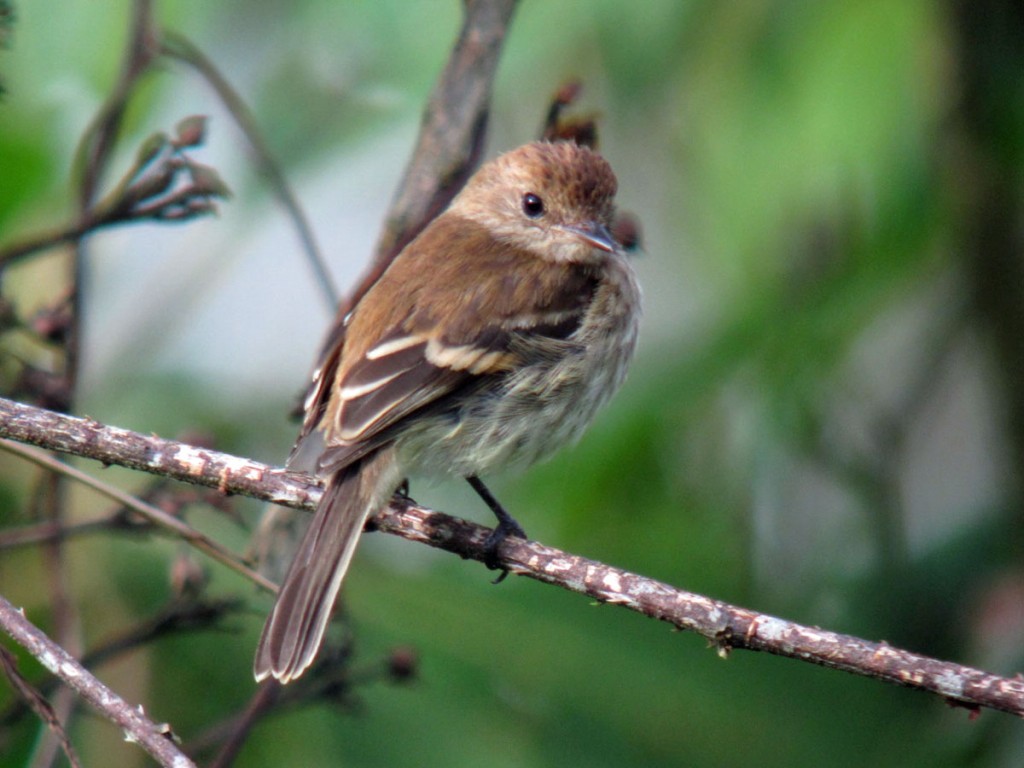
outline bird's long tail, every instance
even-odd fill
[[[286,684],[302,674],[312,663],[321,644],[337,594],[368,516],[388,499],[398,485],[392,452],[385,448],[331,474],[317,510],[297,549],[272,611],[264,627],[256,652],[254,671],[257,682],[271,676]]]

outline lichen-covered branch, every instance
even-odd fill
[[[104,425],[91,419],[70,416],[0,398],[0,436],[64,453],[92,458],[104,464],[114,464],[200,485],[217,488],[223,492],[244,495],[292,507],[313,509],[321,491],[317,482],[308,476],[208,449]]]
[[[619,605],[706,637],[722,656],[732,649],[763,651],[871,677],[936,694],[969,708],[986,707],[1024,716],[1024,678],[1010,679],[850,636],[795,623],[685,591],[660,582],[531,541],[508,538],[500,551],[504,565],[510,572],[577,592],[607,604]],[[103,425],[93,420],[67,416],[0,399],[0,436],[189,482],[217,487],[227,493],[239,493],[298,508],[315,509],[321,486],[309,476],[270,467],[250,460]],[[372,528],[449,551],[468,559],[484,560],[484,543],[489,529],[397,498],[390,507],[369,522]]]

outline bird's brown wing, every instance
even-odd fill
[[[403,253],[370,292],[389,289],[409,300],[403,307],[400,302],[376,302],[385,312],[362,311],[371,295],[357,308],[349,328],[343,360],[338,365],[329,404],[321,418],[326,444],[319,463],[321,472],[335,471],[392,439],[394,427],[407,416],[425,408],[442,408],[449,397],[467,388],[485,386],[490,377],[503,376],[522,362],[526,339],[568,339],[579,326],[598,282],[592,271],[578,265],[565,265],[563,269],[522,270],[522,261],[536,258],[505,247],[479,250],[474,257],[487,268],[474,270],[473,283],[456,266],[446,263],[431,269],[417,261],[418,246],[431,248],[429,227],[422,238]]]

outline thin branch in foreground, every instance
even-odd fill
[[[0,551],[35,546],[56,540],[66,541],[82,536],[113,531],[139,529],[150,530],[150,525],[141,523],[128,523],[122,515],[113,515],[97,519],[74,523],[43,522],[13,528],[0,532]]]
[[[195,69],[212,87],[248,141],[257,166],[285,208],[294,225],[305,255],[310,264],[329,310],[333,311],[338,302],[339,293],[331,276],[310,224],[284,174],[263,138],[256,120],[249,107],[211,60],[185,36],[166,28],[162,33],[160,51],[162,55],[178,60]]]
[[[17,668],[17,662],[13,654],[5,648],[0,645],[0,666],[14,689],[21,697],[26,706],[34,712],[49,728],[73,768],[81,768],[81,764],[60,720],[53,708],[43,695],[22,676]]]
[[[231,765],[244,745],[250,733],[268,712],[272,710],[281,691],[281,686],[275,683],[267,683],[258,687],[256,692],[242,713],[232,720],[228,725],[227,732],[220,749],[210,768],[225,768]]]
[[[353,648],[344,643],[340,646],[331,644],[325,647],[325,654],[307,675],[285,686],[274,680],[262,681],[243,711],[214,724],[187,743],[188,753],[199,756],[220,744],[220,750],[209,768],[226,768],[232,761],[252,730],[265,719],[304,707],[323,703],[350,713],[359,711],[361,702],[356,693],[357,688],[375,683],[407,684],[417,678],[417,653],[408,647],[397,647],[357,669],[348,660]]]
[[[229,631],[219,626],[226,617],[244,612],[245,603],[239,598],[212,598],[193,600],[175,598],[153,615],[144,619],[139,623],[107,639],[81,656],[80,664],[89,669],[96,669],[151,642],[168,636],[214,630]],[[11,726],[24,715],[25,706],[16,702],[0,713],[0,729]],[[41,694],[46,695],[60,682],[54,678],[51,683],[41,683],[38,687]]]
[[[70,478],[114,500],[140,515],[155,526],[175,534],[194,547],[263,588],[273,593],[277,593],[277,586],[262,575],[245,564],[231,552],[179,519],[150,504],[146,503],[75,468],[58,461],[46,453],[8,441],[0,440],[0,448],[52,471]]]
[[[62,648],[26,619],[22,613],[0,594],[0,626],[48,670],[58,677],[107,718],[124,729],[127,740],[136,742],[161,765],[167,768],[194,768],[194,764],[174,743],[166,726],[157,725],[145,717],[140,708],[132,706],[94,676]]]
[[[504,568],[514,573],[580,593],[602,602],[618,605],[706,637],[723,656],[732,649],[763,651],[930,692],[970,708],[985,707],[1024,716],[1024,677],[1010,679],[851,636],[802,625],[678,589],[670,585],[530,541],[510,537],[500,550]],[[245,459],[137,433],[0,399],[0,436],[33,443],[43,447],[221,489],[308,510],[314,510],[322,489],[309,475],[277,469]],[[395,498],[391,507],[371,519],[369,527],[484,562],[487,528]]]

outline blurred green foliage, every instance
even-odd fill
[[[1013,675],[1024,663],[1024,570],[1021,566],[1018,448],[1024,440],[1004,418],[1024,389],[985,331],[963,233],[970,230],[982,137],[960,109],[968,79],[957,5],[929,2],[767,0],[743,2],[524,2],[509,34],[491,116],[492,152],[533,138],[550,93],[570,76],[584,78],[585,106],[601,113],[602,147],[620,176],[620,203],[643,220],[646,253],[637,259],[649,302],[643,347],[627,387],[579,446],[495,490],[535,538],[559,547],[763,611]],[[1024,758],[1024,731],[1011,717],[986,711],[978,721],[925,695],[769,656],[737,653],[724,662],[699,639],[619,610],[520,579],[494,587],[480,566],[370,535],[347,582],[345,608],[355,640],[352,699],[274,715],[251,734],[238,765],[480,766],[1012,766]],[[410,133],[457,29],[459,3],[304,1],[290,4],[167,0],[157,5],[162,22],[192,38],[241,90],[287,173],[308,180],[335,158],[382,151],[375,140],[399,124]],[[122,54],[130,3],[35,0],[19,4],[9,50],[0,51],[0,243],[62,221],[73,208],[68,176],[75,143],[110,89]],[[135,370],[127,359],[96,377],[85,404],[105,421],[170,436],[194,428],[216,435],[218,447],[272,461],[285,454],[293,427],[284,418],[306,373],[300,370],[272,396],[254,386],[229,395],[188,371]],[[244,706],[253,693],[249,661],[268,600],[260,597],[252,614],[233,618],[227,629],[161,639],[142,652],[99,669],[102,677],[188,740]],[[77,541],[68,548],[87,648],[157,610],[169,597],[168,564],[181,549],[166,541],[106,536]],[[124,151],[158,119],[189,113],[188,92],[206,88],[179,68],[166,67],[132,104]],[[0,590],[47,626],[46,563],[34,549],[0,553]],[[105,723],[78,716],[71,734],[87,765],[143,765],[146,760]],[[0,522],[18,524],[28,485],[24,466],[0,455]],[[484,521],[483,506],[456,488],[413,484],[414,497],[426,504]],[[413,646],[420,661],[415,680],[398,685],[369,673],[396,646]],[[23,723],[0,734],[0,765],[24,765],[40,728]],[[1005,119],[997,155],[1019,182],[1024,125]],[[189,519],[239,551],[247,534],[215,513],[194,512]],[[259,208],[267,192],[251,169],[230,180],[240,206]],[[3,283],[7,297],[33,305],[52,286],[17,275]],[[1009,70],[997,102],[1019,117],[1022,79]],[[239,579],[211,567],[213,594],[252,594]],[[105,507],[76,493],[85,516]],[[299,256],[287,254],[288,269],[303,270]],[[238,318],[264,311],[241,303]],[[0,710],[13,698],[0,686]]]

